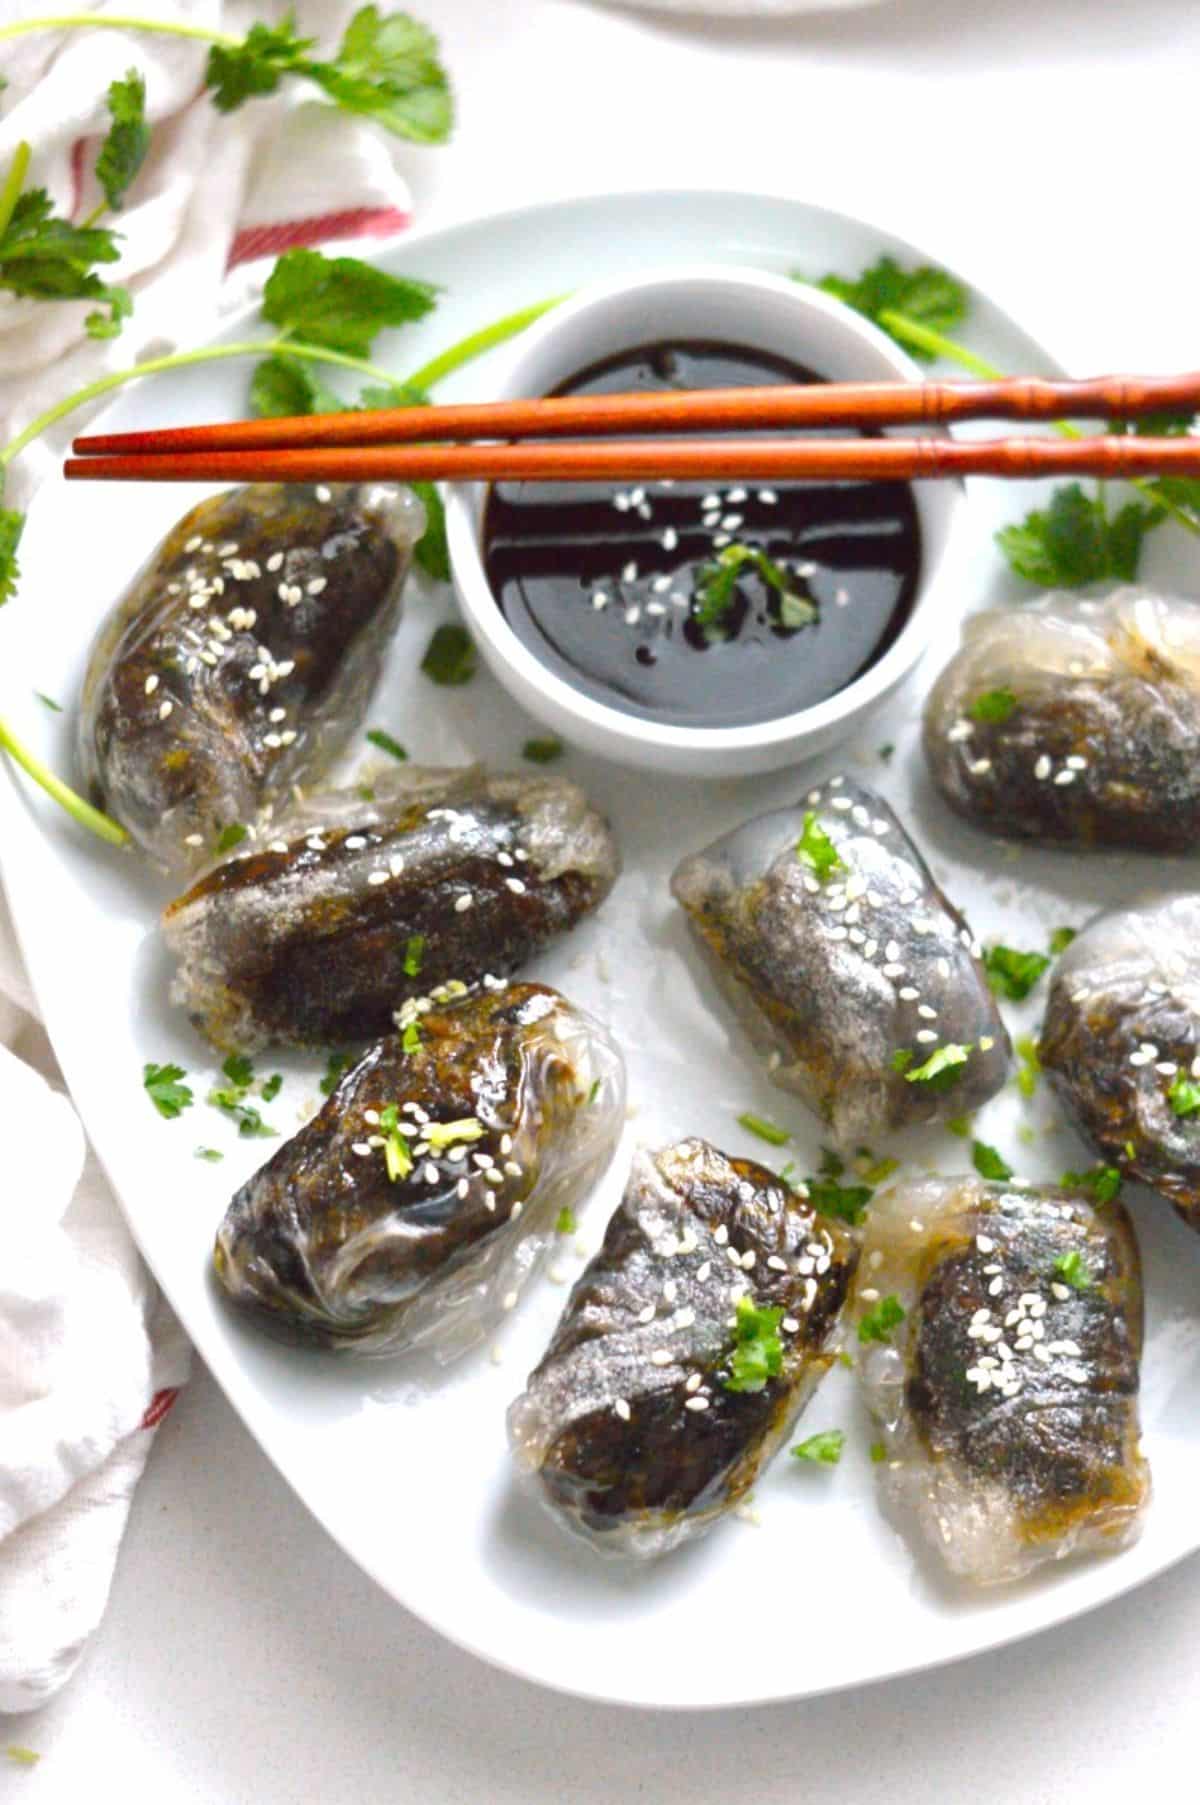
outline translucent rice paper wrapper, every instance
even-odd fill
[[[1088,923],[1061,957],[1054,974],[1038,1053],[1054,1090],[1077,1129],[1102,1160],[1167,1197],[1189,1227],[1200,1230],[1200,1112],[1178,1113],[1172,1098],[1180,1081],[1200,1083],[1200,895],[1184,894],[1102,914]]]
[[[398,1035],[378,1042],[341,1081],[324,1107],[235,1195],[217,1236],[213,1265],[226,1294],[264,1327],[285,1337],[359,1355],[383,1355],[421,1347],[444,1363],[472,1348],[509,1309],[552,1241],[560,1211],[576,1209],[610,1161],[624,1124],[624,1061],[606,1030],[548,986],[517,983],[422,1018],[420,1045],[406,1052]],[[388,1106],[396,1108],[399,1143],[388,1132]]]
[[[1174,852],[1196,851],[1200,837],[1200,603],[1140,587],[1123,587],[1105,596],[1054,591],[1023,607],[986,611],[967,619],[961,649],[942,673],[928,698],[924,719],[924,754],[934,782],[952,808],[988,833],[1052,843]]]
[[[227,829],[255,825],[292,786],[326,771],[363,719],[387,643],[399,619],[402,588],[426,517],[413,491],[396,485],[262,485],[233,489],[201,502],[172,528],[99,628],[85,676],[78,725],[81,771],[92,798],[117,818],[158,865],[177,870],[197,869],[209,860]]]
[[[653,1558],[704,1532],[748,1494],[757,1476],[783,1442],[834,1357],[834,1336],[858,1255],[852,1240],[767,1169],[694,1139],[635,1156],[623,1201],[610,1221],[603,1245],[574,1287],[548,1350],[508,1412],[509,1439],[518,1466],[559,1521],[603,1553]],[[739,1299],[778,1312],[779,1368],[753,1389],[729,1389]]]
[[[475,987],[486,977],[504,978],[576,924],[608,895],[620,863],[610,828],[577,785],[560,776],[489,774],[483,767],[433,768],[404,765],[377,778],[367,800],[356,787],[313,795],[275,820],[269,842],[226,859],[166,910],[163,932],[178,965],[171,995],[210,1042],[224,1050],[252,1050],[267,1044],[323,1048],[387,1032],[400,1005]]]
[[[1077,1555],[1114,1553],[1137,1539],[1150,1498],[1150,1474],[1140,1449],[1138,1397],[1143,1315],[1140,1262],[1131,1222],[1117,1202],[1098,1209],[1085,1197],[1053,1188],[990,1184],[968,1176],[900,1183],[871,1205],[861,1273],[873,1296],[858,1299],[863,1316],[893,1295],[907,1313],[889,1342],[860,1346],[856,1361],[866,1400],[882,1429],[886,1458],[876,1467],[883,1501],[906,1531],[916,1528],[954,1576],[983,1586],[1018,1580],[1046,1563]]]
[[[796,805],[755,818],[679,863],[670,883],[714,976],[761,1052],[774,1083],[803,1097],[845,1149],[900,1127],[952,1117],[980,1106],[1003,1086],[1011,1058],[1010,1043],[966,919],[942,892],[894,811],[876,793],[846,774],[810,789]],[[808,817],[837,853],[838,864],[820,876],[797,854]],[[966,1055],[927,1081],[912,1078],[940,1048],[966,1048]]]

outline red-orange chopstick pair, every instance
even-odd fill
[[[1103,377],[1079,381],[1018,377],[986,382],[860,383],[552,398],[305,416],[78,438],[64,470],[69,479],[236,482],[399,479],[490,480],[920,479],[984,475],[1008,478],[1200,476],[1200,438],[1159,436],[1024,437],[983,441],[934,436],[911,438],[756,438],[754,433],[792,428],[874,428],[897,425],[932,426],[983,418],[1048,421],[1069,418],[1129,419],[1148,414],[1200,412],[1200,373],[1162,377]],[[684,433],[741,435],[686,438]]]

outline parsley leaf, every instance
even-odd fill
[[[521,754],[526,760],[538,764],[547,764],[555,761],[562,756],[564,749],[563,742],[553,735],[542,738],[536,738],[525,741]]]
[[[54,216],[52,203],[46,189],[38,188],[20,193],[0,237],[0,288],[25,298],[52,300],[96,300],[107,312],[96,311],[85,317],[87,335],[98,338],[114,337],[133,307],[127,290],[105,284],[92,266],[115,262],[119,256],[115,234],[107,228],[76,226]]]
[[[809,869],[822,883],[835,869],[843,869],[844,865],[832,840],[818,823],[814,812],[808,809],[803,818],[802,831],[795,850],[797,859]]]
[[[150,1099],[161,1116],[167,1119],[175,1119],[194,1102],[193,1091],[180,1081],[186,1077],[184,1069],[175,1064],[158,1065],[147,1061],[143,1069],[143,1085]]]
[[[905,1319],[906,1313],[895,1294],[889,1294],[871,1311],[860,1319],[857,1332],[859,1342],[865,1344],[873,1342],[885,1343],[890,1340],[893,1332]]]
[[[445,142],[453,126],[453,101],[447,77],[439,59],[437,38],[430,29],[402,12],[381,15],[373,4],[361,8],[349,22],[334,62],[308,62],[303,70],[345,110],[369,117],[395,135],[428,144]]]
[[[380,329],[421,319],[434,307],[437,288],[420,280],[396,277],[357,258],[327,258],[319,252],[302,247],[286,251],[277,261],[263,290],[262,313],[266,320],[308,343],[366,358]]]
[[[1167,1098],[1176,1117],[1186,1117],[1200,1110],[1200,1084],[1182,1073],[1175,1077],[1167,1092]]]
[[[574,1212],[567,1207],[563,1207],[558,1214],[555,1223],[555,1233],[562,1236],[570,1236],[576,1232],[577,1224]]]
[[[737,1120],[740,1126],[764,1141],[775,1146],[784,1146],[791,1140],[790,1132],[777,1126],[768,1120],[750,1112],[744,1112],[738,1116]]]
[[[1050,954],[1055,957],[1061,955],[1077,936],[1077,931],[1069,927],[1060,927],[1052,932],[1049,942]]]
[[[414,934],[407,938],[403,968],[405,976],[416,977],[421,971],[426,940],[424,935]]]
[[[1112,1166],[1099,1165],[1083,1173],[1071,1171],[1064,1172],[1060,1181],[1063,1188],[1089,1191],[1099,1204],[1110,1203],[1118,1196],[1122,1181],[1120,1171]],[[1133,1150],[1127,1146],[1129,1157],[1133,1158]]]
[[[817,620],[816,604],[797,587],[797,579],[760,549],[741,543],[733,543],[721,549],[718,555],[700,568],[694,590],[692,617],[709,642],[726,637],[726,618],[735,600],[739,576],[750,566],[776,600],[778,624],[790,630],[796,630]]]
[[[790,1450],[793,1457],[806,1462],[834,1466],[839,1463],[845,1444],[845,1433],[839,1430],[831,1430],[814,1434]]]
[[[1050,956],[1030,952],[1026,953],[1001,945],[985,948],[983,962],[990,986],[994,993],[1013,1001],[1020,1001],[1027,997],[1051,962]]]
[[[984,724],[1003,723],[1008,719],[1017,707],[1017,698],[1012,690],[1005,686],[979,694],[968,706],[966,711],[974,721]]]
[[[736,1392],[758,1392],[764,1388],[769,1378],[779,1374],[782,1364],[782,1344],[777,1330],[785,1312],[781,1307],[757,1307],[750,1297],[743,1295],[738,1300],[736,1308],[736,1338],[727,1373],[720,1377],[725,1390]]]
[[[820,280],[817,286],[873,321],[886,332],[890,330],[885,317],[889,311],[900,313],[938,333],[947,334],[962,323],[967,313],[968,301],[966,289],[945,271],[928,265],[905,269],[886,254],[853,281],[831,274]],[[902,347],[913,356],[927,360],[932,353],[901,338]]]
[[[407,749],[383,729],[372,729],[367,731],[365,736],[368,743],[387,753],[397,760],[403,762],[408,760]]]
[[[1059,1256],[1053,1263],[1053,1271],[1063,1282],[1080,1291],[1090,1288],[1092,1281],[1091,1271],[1083,1255],[1077,1250],[1073,1249]]]
[[[972,1147],[972,1159],[975,1169],[980,1176],[988,1180],[1004,1181],[1013,1177],[1013,1170],[1005,1161],[995,1148],[976,1139]]]
[[[103,190],[110,208],[120,210],[125,195],[140,170],[150,145],[150,130],[145,119],[145,80],[137,69],[131,68],[123,79],[114,80],[108,88],[107,103],[112,122],[100,150],[95,167],[96,178]]]
[[[384,1137],[384,1153],[387,1176],[390,1182],[394,1183],[410,1174],[413,1168],[413,1162],[408,1142],[400,1130],[397,1105],[389,1104],[380,1112],[379,1127]]]
[[[15,510],[0,508],[0,605],[9,600],[16,590],[20,575],[17,552],[25,521],[24,514]]]
[[[819,1214],[843,1221],[856,1226],[862,1222],[874,1191],[865,1185],[843,1186],[834,1178],[815,1178],[805,1181],[808,1199]]]
[[[334,1051],[328,1054],[325,1072],[319,1082],[319,1089],[323,1095],[328,1096],[332,1094],[341,1076],[353,1063],[353,1057],[350,1053]]]
[[[421,662],[421,670],[433,681],[444,686],[460,686],[470,682],[476,673],[477,661],[474,643],[464,628],[456,624],[444,624],[435,629]]]
[[[936,1049],[920,1067],[905,1071],[905,1080],[909,1083],[923,1083],[939,1090],[947,1089],[961,1078],[963,1069],[968,1061],[970,1047],[948,1043]]]
[[[996,536],[997,543],[1017,575],[1040,586],[1074,588],[1111,578],[1130,582],[1135,577],[1144,534],[1164,518],[1163,509],[1132,500],[1110,518],[1102,496],[1088,497],[1078,483],[1056,487],[1045,510],[1032,510],[1023,521],[1004,528]]]

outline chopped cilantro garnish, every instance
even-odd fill
[[[558,1214],[555,1223],[555,1234],[562,1236],[569,1236],[575,1234],[577,1227],[577,1221],[574,1213],[569,1207],[563,1207]]]
[[[1167,1098],[1176,1117],[1186,1117],[1200,1110],[1200,1084],[1181,1073],[1175,1077],[1167,1092]]]
[[[951,1118],[945,1122],[944,1126],[948,1132],[962,1139],[971,1138],[971,1118],[965,1114]]]
[[[239,1088],[216,1088],[209,1093],[208,1103],[236,1123],[241,1138],[274,1138],[277,1132],[265,1122],[256,1108],[244,1102],[245,1091]]]
[[[698,573],[693,596],[693,618],[709,642],[726,636],[725,618],[735,599],[739,577],[749,568],[757,573],[765,588],[778,599],[778,624],[793,630],[810,624],[817,619],[817,609],[813,601],[798,589],[796,578],[759,548],[737,542],[724,547]]]
[[[41,1757],[39,1753],[25,1746],[16,1744],[8,1744],[5,1748],[6,1757],[14,1764],[27,1767],[33,1767],[40,1761]]]
[[[914,1055],[910,1049],[897,1049],[892,1055],[890,1061],[891,1068],[898,1073],[905,1073],[912,1064]]]
[[[389,1104],[380,1111],[379,1128],[384,1138],[384,1153],[386,1170],[389,1181],[394,1183],[410,1174],[413,1168],[413,1161],[407,1140],[400,1131],[397,1105]]]
[[[416,934],[407,938],[403,969],[407,977],[416,977],[421,971],[426,940],[424,935]]]
[[[334,1051],[328,1054],[325,1072],[319,1082],[319,1089],[323,1095],[328,1096],[332,1094],[341,1076],[353,1063],[352,1054]]]
[[[283,1083],[282,1074],[276,1073],[264,1081],[261,1088],[262,1099],[266,1102],[270,1102],[278,1095]]]
[[[881,1300],[877,1306],[860,1319],[857,1330],[859,1343],[888,1342],[893,1332],[905,1319],[906,1313],[895,1295],[890,1294]]]
[[[412,1054],[419,1050],[421,1045],[421,1036],[419,1026],[416,1021],[411,1021],[403,1030],[401,1040],[402,1050],[407,1054]]]
[[[796,856],[822,883],[834,870],[845,867],[831,839],[818,823],[814,812],[810,810],[804,814],[801,836],[796,846]]]
[[[421,662],[421,669],[431,680],[443,686],[460,686],[469,682],[476,673],[476,650],[473,642],[464,628],[456,624],[443,624],[435,629]]]
[[[214,845],[214,855],[220,856],[242,843],[248,837],[248,829],[244,824],[234,822],[223,828]]]
[[[877,749],[877,756],[881,762],[886,764],[890,762],[894,755],[895,751],[895,746],[891,743],[886,743]]]
[[[823,1146],[817,1169],[821,1176],[835,1179],[841,1177],[845,1171],[845,1159],[835,1150]],[[859,1150],[866,1155],[867,1149]]]
[[[1110,1203],[1118,1196],[1122,1181],[1120,1171],[1112,1166],[1099,1165],[1086,1172],[1065,1171],[1060,1181],[1063,1187],[1069,1189],[1080,1189],[1090,1192],[1099,1204]],[[1127,1145],[1126,1151],[1129,1157],[1133,1157],[1133,1150]]]
[[[223,1160],[224,1155],[217,1149],[205,1147],[196,1147],[194,1158],[210,1163],[216,1163]]]
[[[874,1464],[881,1464],[886,1460],[887,1454],[886,1447],[884,1443],[878,1441],[871,1444],[869,1451],[870,1460]]]
[[[62,706],[50,697],[42,692],[34,690],[35,698],[41,702],[46,708],[54,712],[63,712]]]
[[[993,992],[1012,1001],[1021,1001],[1027,997],[1051,962],[1049,956],[1034,952],[1023,952],[1001,945],[985,948],[983,963]]]
[[[1018,1058],[1018,1068],[1016,1081],[1021,1094],[1028,1099],[1034,1095],[1042,1069],[1037,1044],[1031,1036],[1021,1036],[1014,1042]]]
[[[1017,706],[1017,699],[1012,690],[1005,686],[979,694],[967,707],[967,714],[977,722],[984,724],[1000,724],[1007,721]]]
[[[525,759],[536,764],[547,764],[555,761],[562,756],[564,749],[563,742],[553,735],[540,738],[531,738],[524,743],[522,754]]]
[[[1050,936],[1049,945],[1051,955],[1056,957],[1062,954],[1076,937],[1077,932],[1074,928],[1064,926],[1054,930]]]
[[[232,1085],[244,1090],[249,1088],[254,1080],[254,1069],[252,1060],[247,1055],[235,1053],[228,1056],[223,1063],[221,1069]]]
[[[990,1180],[1002,1181],[1010,1179],[1013,1175],[1013,1170],[1006,1162],[995,1148],[976,1139],[972,1147],[972,1158],[975,1169],[981,1177]]]
[[[806,1183],[808,1199],[820,1214],[854,1225],[861,1223],[873,1195],[873,1190],[864,1185],[844,1187],[835,1179],[811,1178]]]
[[[152,1063],[145,1063],[143,1073],[143,1085],[158,1113],[168,1120],[176,1118],[194,1102],[192,1090],[180,1081],[186,1077],[184,1069],[174,1064],[159,1065]]]
[[[375,791],[373,786],[367,785],[359,785],[356,792],[360,800],[371,802],[375,800]]]
[[[1093,1281],[1091,1271],[1083,1255],[1075,1248],[1057,1257],[1053,1264],[1053,1272],[1064,1282],[1079,1291],[1088,1289]]]
[[[736,1310],[735,1344],[727,1373],[722,1375],[721,1382],[725,1389],[735,1392],[758,1392],[764,1388],[769,1378],[779,1374],[782,1364],[782,1344],[777,1330],[785,1312],[781,1307],[757,1307],[750,1297],[744,1295],[738,1299]]]
[[[775,1146],[784,1146],[791,1140],[790,1132],[780,1128],[768,1120],[750,1112],[744,1112],[736,1118],[740,1126],[764,1141]]]
[[[431,1122],[423,1126],[422,1136],[432,1149],[441,1149],[461,1143],[478,1141],[485,1135],[484,1125],[473,1115],[446,1123]]]
[[[100,150],[95,167],[96,180],[104,190],[108,206],[120,210],[126,192],[134,180],[144,160],[150,145],[150,131],[145,119],[145,78],[134,68],[130,68],[124,79],[113,80],[108,89],[107,103],[112,122]]]
[[[853,1367],[853,1361],[850,1354],[847,1350],[843,1349],[838,1353],[838,1364],[851,1371]]]
[[[944,270],[928,265],[906,268],[885,254],[853,280],[830,273],[815,285],[867,317],[891,335],[913,356],[925,360],[939,353],[893,330],[892,321],[900,315],[942,337],[965,319],[969,297],[964,286]]]
[[[1077,588],[1095,582],[1113,579],[1129,582],[1135,578],[1144,535],[1166,517],[1164,508],[1131,500],[1110,517],[1103,495],[1103,484],[1095,497],[1088,496],[1078,482],[1055,488],[1045,509],[1032,510],[1021,522],[1010,525],[996,534],[996,541],[1015,573],[1042,588]]]
[[[790,1450],[793,1457],[806,1462],[834,1466],[839,1463],[845,1444],[845,1434],[838,1429],[816,1433]]]
[[[935,1089],[944,1090],[959,1080],[968,1061],[970,1047],[948,1042],[934,1051],[922,1065],[905,1073],[906,1082],[926,1084]]]
[[[598,1077],[593,1080],[588,1092],[587,1099],[589,1106],[595,1102],[601,1087],[601,1079]]]
[[[423,280],[393,276],[375,265],[352,257],[327,257],[318,250],[301,247],[288,250],[278,258],[263,288],[262,317],[308,344],[327,347],[357,358],[367,358],[379,330],[422,318],[436,305],[437,287]]]
[[[876,1159],[868,1153],[864,1162],[857,1165],[856,1169],[865,1183],[873,1187],[880,1185],[898,1169],[900,1162],[896,1158],[888,1156]]]
[[[365,736],[369,743],[401,762],[407,761],[408,757],[406,748],[384,730],[376,728],[368,730]]]

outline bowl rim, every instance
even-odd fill
[[[937,621],[935,597],[962,558],[966,537],[966,490],[960,480],[940,482],[950,501],[943,545],[931,569],[923,564],[907,621],[885,654],[835,694],[804,708],[756,722],[708,726],[684,725],[636,715],[587,694],[542,662],[509,625],[487,580],[474,501],[485,485],[473,482],[450,483],[445,492],[447,540],[454,590],[473,632],[482,638],[501,679],[510,670],[522,691],[539,693],[559,713],[579,720],[595,743],[596,734],[649,751],[704,755],[770,751],[836,732],[885,699],[911,671],[925,651]],[[663,266],[631,277],[583,286],[516,339],[481,399],[512,399],[530,392],[521,372],[582,315],[643,291],[700,286],[767,293],[792,305],[800,316],[832,318],[891,368],[898,381],[922,381],[924,376],[917,362],[880,328],[840,300],[811,285],[746,265],[694,263]]]

